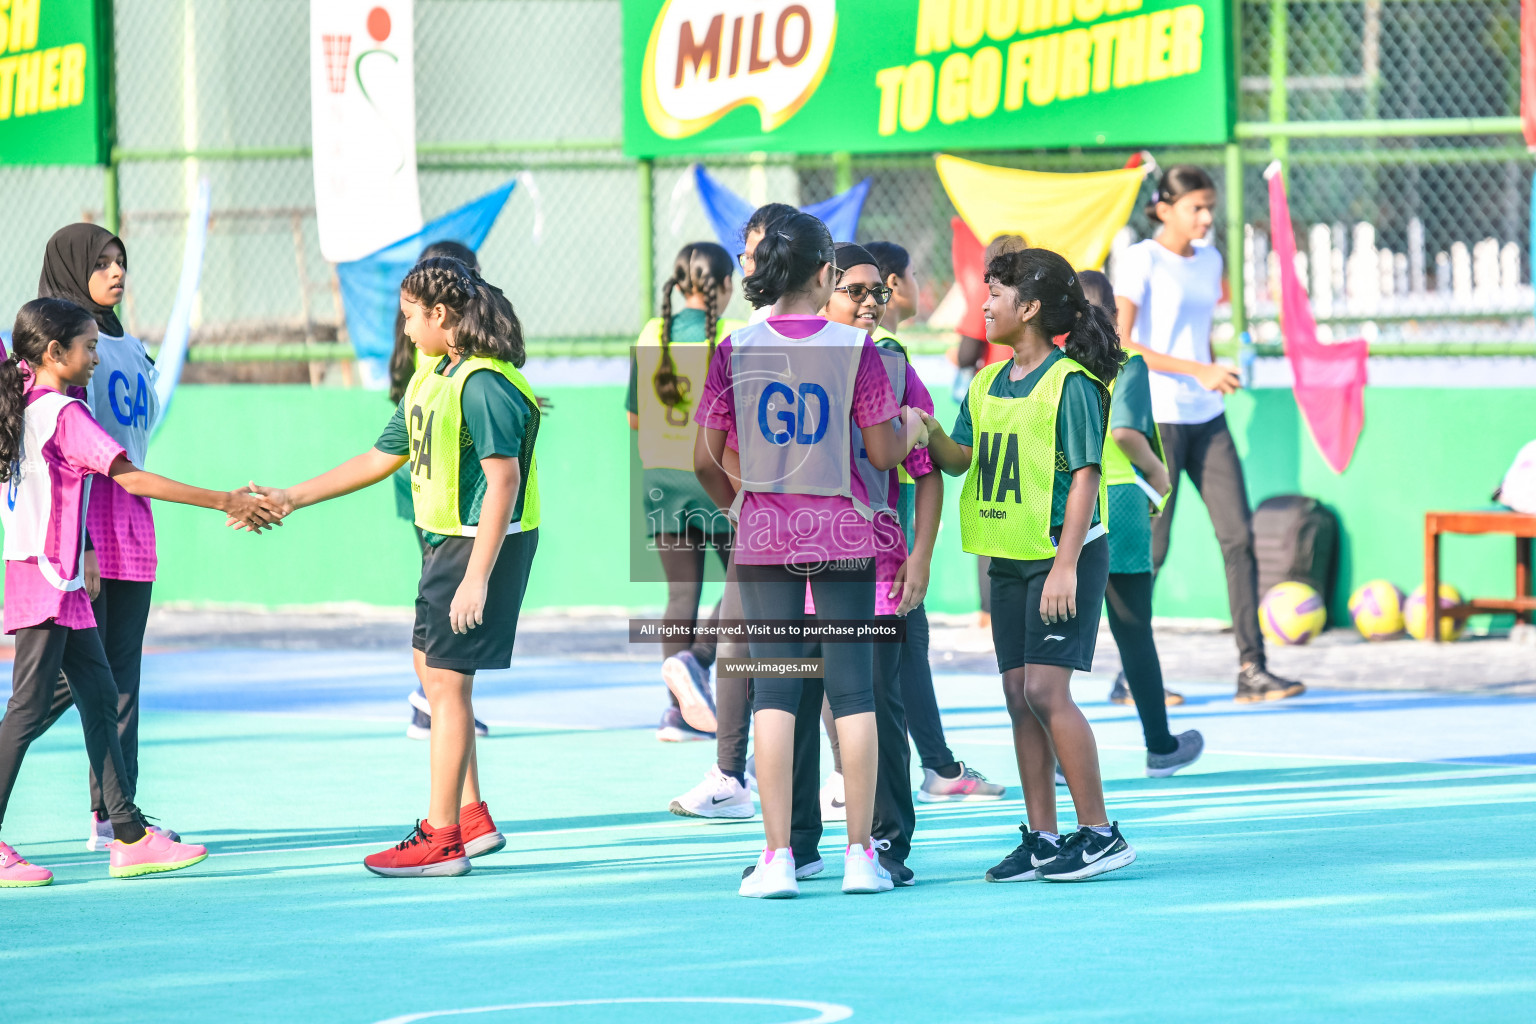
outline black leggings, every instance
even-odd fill
[[[139,774],[138,747],[141,672],[143,644],[153,587],[153,582],[104,579],[98,596],[92,603],[98,631],[118,692],[117,730],[125,768],[129,800],[135,799]],[[52,705],[43,728],[44,732],[75,702],[67,677],[61,674],[54,691]],[[92,769],[89,781],[93,812],[105,819],[108,810],[98,774]]]
[[[924,768],[936,770],[956,762],[947,744],[935,693],[929,659],[930,629],[925,607],[920,604],[906,615],[906,639],[900,658],[900,690],[907,727]]]
[[[805,592],[808,579],[819,619],[872,620],[875,597],[875,571],[873,557],[821,565],[737,565],[744,615],[747,620],[780,620],[805,621]],[[824,688],[835,718],[875,711],[872,644],[866,642],[826,643],[823,648]],[[803,680],[799,678],[753,677],[753,710],[775,709],[795,714],[800,706]],[[796,658],[805,656],[805,643],[751,640],[750,647],[753,658]]]
[[[1169,731],[1161,670],[1152,627],[1152,597],[1154,576],[1150,573],[1110,573],[1106,592],[1106,604],[1110,629],[1118,648],[1123,670],[1141,719],[1147,751],[1158,754],[1171,753],[1178,746]]]
[[[1172,489],[1163,513],[1153,521],[1153,573],[1159,571],[1167,556],[1181,472],[1187,473],[1207,508],[1222,553],[1233,629],[1242,664],[1265,665],[1265,650],[1258,624],[1257,572],[1249,506],[1242,467],[1224,414],[1202,424],[1159,424]]]
[[[118,695],[99,634],[95,628],[75,630],[49,622],[18,630],[15,635],[13,689],[4,718],[0,722],[0,822],[3,818],[27,749],[46,729],[55,686],[61,670],[67,675],[80,714],[91,773],[100,780],[107,811],[118,839],[133,843],[144,836],[142,817],[134,803],[117,731]]]

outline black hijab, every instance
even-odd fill
[[[100,305],[91,298],[89,282],[97,260],[110,243],[117,242],[123,249],[126,266],[126,248],[118,237],[99,225],[88,223],[76,223],[57,230],[46,244],[44,263],[40,279],[38,297],[53,297],[76,302],[92,315],[102,333],[119,337],[126,334],[112,307]]]

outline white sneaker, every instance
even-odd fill
[[[750,790],[736,779],[721,772],[717,766],[713,766],[700,783],[670,803],[670,811],[678,816],[718,819],[746,819],[754,816],[755,809]]]
[[[792,853],[787,847],[776,850],[764,850],[753,870],[743,878],[738,891],[739,896],[753,898],[791,898],[799,896],[799,889],[795,876],[795,866]]]
[[[889,846],[888,842],[873,842],[866,848],[851,844],[845,849],[845,861],[842,891],[849,894],[870,894],[892,890],[895,885],[890,874],[879,861],[878,850]]]
[[[846,820],[846,810],[844,778],[840,772],[833,772],[820,790],[821,815],[823,822]]]
[[[98,820],[93,812],[91,816],[91,831],[86,843],[86,849],[91,852],[105,852],[109,849],[107,844],[113,841],[115,837],[112,821],[108,820]]]

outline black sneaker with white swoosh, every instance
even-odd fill
[[[1109,825],[1110,834],[1105,837],[1087,825],[1066,838],[1052,861],[1039,867],[1038,878],[1049,881],[1080,881],[1129,865],[1135,861],[1137,852],[1126,843],[1118,828],[1118,822]]]
[[[1040,833],[1029,830],[1027,824],[1021,824],[1020,829],[1023,839],[1019,846],[999,863],[986,872],[985,879],[989,882],[1014,882],[1034,880],[1039,876],[1037,872],[1044,865],[1049,863],[1055,858],[1057,851],[1056,845]]]

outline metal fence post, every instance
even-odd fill
[[[1226,145],[1226,155],[1227,242],[1226,249],[1227,271],[1230,296],[1231,319],[1235,343],[1247,328],[1245,301],[1245,281],[1244,274],[1245,254],[1243,164],[1241,144],[1235,141]]]
[[[119,165],[115,154],[103,168],[103,226],[115,235],[120,233],[119,195]]]
[[[846,152],[833,153],[834,175],[834,193],[841,194],[852,188],[853,182],[851,154]]]
[[[1288,69],[1288,0],[1270,0],[1270,76],[1269,121],[1275,124],[1284,124],[1288,119],[1287,73]],[[1282,162],[1282,171],[1286,170],[1284,165],[1288,157],[1288,140],[1283,134],[1271,137],[1271,158]]]
[[[648,157],[638,160],[640,266],[639,271],[641,298],[640,308],[643,321],[649,321],[654,315],[654,270],[653,179],[654,161]]]

